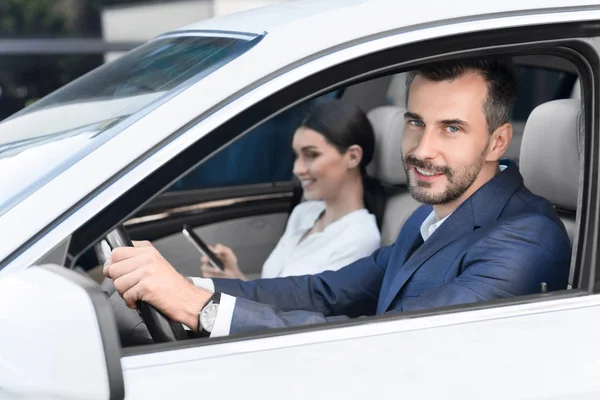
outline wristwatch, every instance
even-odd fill
[[[198,321],[198,335],[206,337],[210,335],[213,329],[219,308],[221,293],[215,292],[204,305],[202,309],[199,314]]]

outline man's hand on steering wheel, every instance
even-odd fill
[[[110,261],[104,268],[104,275],[113,280],[115,288],[125,301],[128,307],[135,308],[138,300],[144,301],[152,305],[164,313],[169,318],[184,324],[194,331],[198,329],[198,316],[204,304],[208,301],[212,294],[207,291],[193,285],[175,270],[149,242],[134,242],[135,247],[123,247],[115,248],[112,252]]]

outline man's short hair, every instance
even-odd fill
[[[414,80],[418,75],[430,81],[436,82],[451,81],[460,77],[471,70],[483,76],[488,86],[488,94],[483,106],[489,133],[491,134],[499,127],[509,121],[510,115],[516,99],[518,86],[518,79],[515,69],[509,60],[483,59],[484,60],[466,61],[439,64],[408,72],[406,78],[406,101],[408,102],[410,88]]]

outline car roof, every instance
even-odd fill
[[[406,2],[395,0],[294,0],[202,21],[181,28],[176,31],[193,30],[217,30],[261,34],[265,32],[274,32],[279,28],[295,25],[295,30],[314,33],[326,34],[333,29],[342,29],[350,32],[364,25],[370,25],[381,32],[382,25],[392,20],[395,28],[408,27],[418,24],[428,24],[458,19],[483,19],[494,16],[522,14],[548,13],[570,11],[582,11],[600,8],[596,0],[502,0],[473,2],[472,0],[456,0],[452,2],[436,2],[434,7],[431,2],[412,2],[408,7]],[[315,25],[312,20],[317,17],[331,23]]]

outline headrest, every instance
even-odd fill
[[[397,106],[384,106],[373,109],[368,113],[368,117],[374,129],[376,144],[373,159],[367,169],[370,175],[377,178],[382,181],[394,185],[407,185],[407,179],[404,168],[401,153],[401,149],[404,121],[404,117],[405,109]]]
[[[406,73],[400,73],[392,76],[388,89],[386,96],[388,100],[388,104],[397,105],[395,106],[405,107],[406,103]]]
[[[574,99],[563,99],[544,103],[533,110],[528,119],[524,130],[519,161],[520,169],[526,187],[534,193],[547,199],[554,205],[561,208],[572,210],[576,210],[579,181],[580,159],[582,148],[583,129],[580,100]]]
[[[572,99],[581,99],[581,83],[579,78],[578,77],[574,84],[570,97]]]

